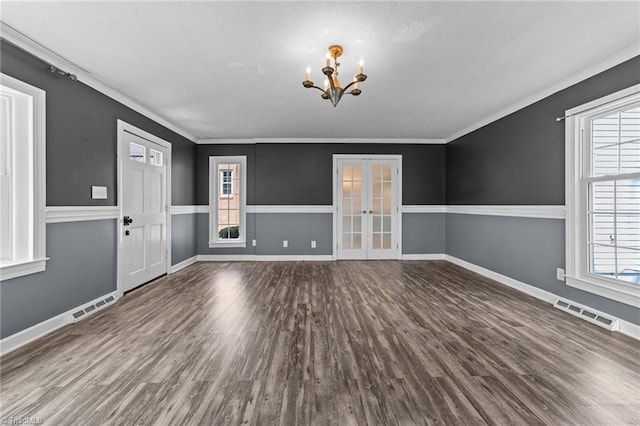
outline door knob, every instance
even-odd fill
[[[369,214],[372,214],[374,212],[371,210],[369,210]]]
[[[366,214],[368,212],[366,210],[362,210],[362,214]]]
[[[123,221],[124,226],[127,226],[133,223],[133,219],[132,219],[128,216],[124,216]]]

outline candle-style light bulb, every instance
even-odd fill
[[[330,54],[328,51],[326,54],[325,66],[328,67],[330,66]]]
[[[306,71],[306,81],[310,81],[310,73],[311,71],[310,66],[307,66]]]
[[[364,74],[363,67],[364,62],[363,59],[360,59],[359,64],[359,74]]]

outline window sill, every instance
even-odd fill
[[[223,242],[221,241],[215,241],[213,242],[209,242],[209,248],[246,248],[246,241]]]
[[[23,276],[45,271],[46,267],[46,261],[50,258],[43,258],[39,259],[18,261],[2,264],[0,264],[0,281],[4,281]]]
[[[566,285],[613,300],[636,307],[640,307],[640,286],[631,285],[627,285],[589,277],[566,276]]]

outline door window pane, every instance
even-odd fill
[[[130,152],[129,156],[131,160],[139,162],[146,162],[145,156],[145,152],[146,150],[144,146],[131,142],[130,143]]]

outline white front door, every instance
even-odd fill
[[[157,144],[124,129],[123,134],[121,152],[124,153],[122,160],[122,219],[120,223],[121,241],[121,276],[123,292],[130,290],[167,272],[167,148]]]
[[[337,242],[337,259],[400,259],[400,244],[399,199],[400,167],[400,160],[381,157],[372,156],[368,158],[337,158]]]

